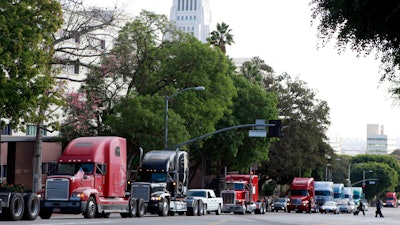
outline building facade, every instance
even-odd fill
[[[210,7],[210,0],[173,0],[173,4],[171,8],[170,15],[170,21],[175,22],[178,29],[192,34],[199,40],[203,43],[207,43],[207,39],[210,35],[211,14]]]
[[[395,143],[395,141],[388,138],[388,137],[389,136],[384,133],[384,127],[383,125],[375,124],[367,124],[367,139],[366,154],[389,154],[393,152],[396,148]]]

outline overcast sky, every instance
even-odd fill
[[[298,76],[307,83],[308,87],[318,92],[317,98],[327,101],[331,110],[330,117],[332,124],[329,131],[329,135],[338,135],[344,138],[349,137],[357,137],[366,139],[366,127],[368,123],[385,125],[385,133],[389,135],[389,138],[400,137],[400,107],[394,107],[385,90],[379,83],[379,61],[375,61],[373,56],[357,58],[355,53],[348,50],[340,56],[335,49],[333,42],[325,47],[317,49],[316,26],[311,26],[311,10],[308,0],[211,0],[212,25],[210,30],[215,30],[215,24],[223,22],[229,25],[234,36],[235,44],[227,47],[227,54],[233,58],[248,58],[259,56],[278,73],[286,72],[293,76]],[[110,6],[114,3],[127,9],[132,15],[136,15],[144,9],[169,16],[173,0],[89,0],[95,2],[97,6]]]

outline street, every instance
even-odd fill
[[[326,225],[330,224],[335,225],[339,224],[348,225],[361,225],[377,223],[380,225],[389,225],[397,224],[400,219],[400,208],[383,208],[382,212],[385,218],[375,218],[375,208],[371,207],[366,213],[365,217],[361,215],[355,216],[352,214],[340,214],[336,215],[315,213],[311,214],[301,213],[269,212],[263,215],[257,215],[253,214],[241,215],[227,214],[215,215],[214,213],[204,216],[176,216],[160,217],[157,215],[152,215],[148,214],[142,218],[122,218],[117,214],[112,214],[110,218],[94,219],[84,219],[82,215],[54,215],[48,220],[43,220],[39,218],[34,221],[18,221],[14,222],[6,221],[0,221],[0,224],[31,225],[77,225],[90,224],[94,225],[99,224],[116,224],[120,225],[137,224],[146,225],[163,224],[167,225],[171,224],[178,225],[222,225],[227,224],[231,225],[254,224],[299,225]]]

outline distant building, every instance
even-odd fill
[[[171,9],[170,16],[170,21],[175,22],[178,29],[188,33],[192,34],[199,40],[203,43],[207,43],[207,39],[210,35],[211,14],[210,5],[210,0],[173,0],[173,5]]]
[[[384,133],[384,127],[383,125],[375,124],[367,124],[367,139],[366,154],[389,154],[393,152],[396,148],[395,141],[388,138],[388,137],[389,136]]]

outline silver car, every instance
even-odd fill
[[[345,199],[339,199],[337,202],[338,208],[340,213],[351,213],[352,211],[350,204],[350,201]]]
[[[321,214],[323,213],[327,214],[328,213],[339,214],[339,208],[337,202],[333,201],[327,201],[320,207],[319,212],[320,210]]]

